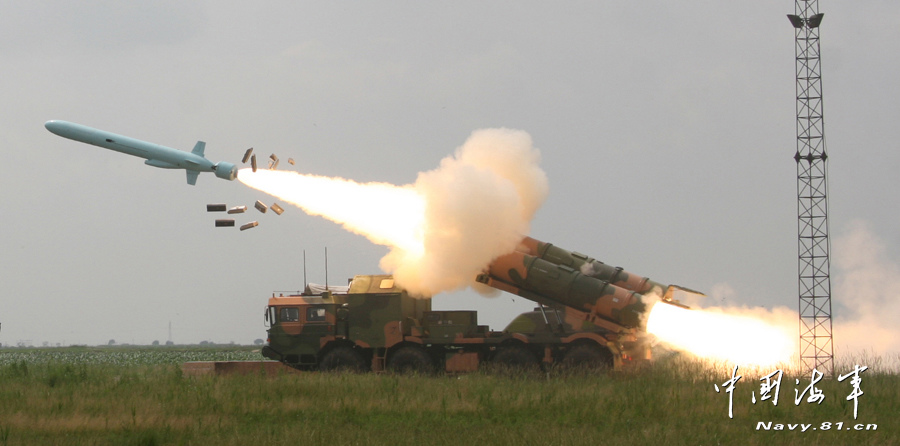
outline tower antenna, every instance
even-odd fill
[[[823,103],[819,32],[824,14],[818,12],[818,0],[795,0],[795,12],[787,16],[795,31],[796,81],[796,110],[797,150],[794,157],[797,166],[799,275],[799,317],[800,359],[801,365],[807,372],[816,369],[829,376],[833,371],[832,313],[827,206],[827,158],[824,134]]]

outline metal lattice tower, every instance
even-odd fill
[[[795,0],[795,13],[787,16],[795,29],[796,74],[797,151],[794,157],[797,167],[799,258],[799,311],[800,359],[801,365],[807,372],[815,368],[827,375],[832,375],[833,369],[832,317],[828,226],[827,211],[827,158],[824,134],[823,107],[819,35],[819,29],[823,16],[818,10],[818,0]]]

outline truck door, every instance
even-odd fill
[[[303,329],[303,333],[312,336],[325,336],[334,335],[335,320],[334,305],[313,305],[306,307],[303,315],[305,322]]]

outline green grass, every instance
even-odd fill
[[[15,358],[17,348],[0,352],[0,445],[41,444],[84,444],[137,445],[176,444],[268,445],[369,444],[413,445],[472,444],[574,445],[579,444],[661,444],[666,445],[729,444],[900,444],[896,413],[900,398],[900,376],[886,371],[862,375],[863,396],[859,398],[859,419],[854,422],[852,402],[845,400],[851,389],[849,381],[823,380],[819,386],[827,396],[822,404],[794,403],[794,377],[784,377],[777,407],[769,401],[750,403],[751,391],[759,392],[758,376],[745,375],[734,389],[734,419],[728,418],[728,395],[713,390],[731,377],[730,366],[710,367],[673,357],[633,373],[509,373],[424,376],[329,374],[310,373],[272,377],[254,376],[185,377],[171,357],[158,356],[155,364],[147,357],[158,349],[129,349],[134,358],[105,362],[97,358],[117,350],[85,348],[86,356],[55,357],[42,355]],[[877,424],[877,431],[756,431],[758,421],[778,423],[808,423],[820,428],[822,422]],[[201,350],[179,352],[179,356],[204,355],[210,360],[225,359],[234,352]],[[810,378],[801,377],[801,392]]]

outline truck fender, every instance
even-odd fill
[[[330,335],[326,336],[322,336],[320,339],[320,351],[326,350],[326,346],[327,346],[335,341],[336,339],[333,335]]]
[[[524,344],[529,344],[530,342],[529,338],[525,335],[521,333],[512,333],[512,334],[511,338],[516,340]]]
[[[600,345],[605,347],[610,342],[605,338],[596,333],[586,332],[579,332],[581,333],[576,333],[568,337],[562,339],[563,344],[568,344],[584,339],[592,341]]]

